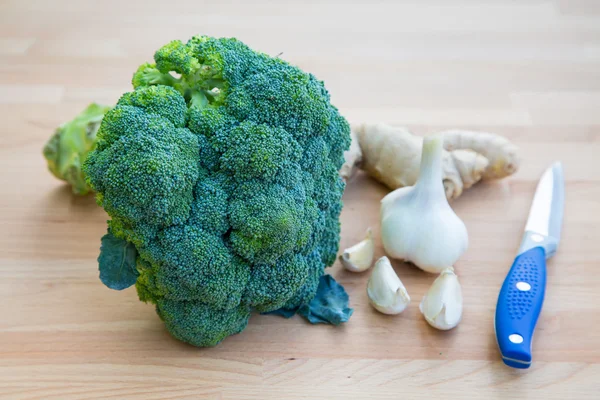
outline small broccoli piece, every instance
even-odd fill
[[[178,127],[173,123],[182,124],[185,119],[186,106],[181,95],[168,86],[142,88],[123,96],[115,108],[108,112],[98,133],[98,150],[89,161],[86,169],[90,183],[101,195],[99,202],[113,218],[124,220],[129,225],[144,223],[160,227],[167,227],[173,224],[182,223],[188,219],[193,196],[193,190],[199,174],[199,147],[197,137],[186,128]]]
[[[327,311],[327,301],[313,302],[326,267],[335,261],[339,241],[341,201],[344,185],[337,173],[343,162],[343,151],[350,146],[349,125],[332,104],[322,82],[286,62],[252,50],[237,40],[198,36],[185,43],[175,40],[155,52],[155,64],[143,64],[133,76],[134,91],[123,95],[114,109],[107,113],[98,133],[98,145],[88,158],[84,167],[90,185],[98,192],[97,200],[112,218],[108,225],[113,235],[135,245],[137,277],[136,286],[140,300],[152,303],[174,337],[198,346],[213,346],[227,336],[243,331],[252,312],[268,312],[280,309],[298,311],[315,321],[339,315],[339,309]],[[331,287],[340,302],[330,301],[338,307],[348,304],[338,286],[330,285],[320,289],[325,296]]]
[[[268,179],[274,177],[277,172],[286,167],[288,162],[297,162],[301,155],[301,149],[290,133],[280,128],[272,128],[265,124],[261,124],[245,121],[229,131],[226,137],[220,135],[217,140],[222,141],[224,151],[220,159],[222,169],[228,171],[239,180],[257,178]]]
[[[210,306],[199,302],[162,300],[157,305],[156,309],[158,314],[171,334],[178,339],[199,347],[208,347],[216,345],[228,336],[241,332],[247,325],[251,312],[248,307],[240,306],[225,310],[217,310]]]
[[[138,107],[144,109],[147,114],[155,114],[165,118],[171,122],[175,128],[184,127],[186,117],[187,109],[185,102],[179,92],[172,88],[167,86],[149,86],[136,91],[127,93],[122,96],[118,102],[118,105],[128,105]]]
[[[161,294],[153,302],[157,303],[163,298],[180,301],[189,300],[198,301],[218,309],[228,309],[239,305],[245,288],[250,276],[250,269],[247,263],[228,249],[221,235],[215,235],[204,231],[193,225],[175,225],[160,232],[156,240],[143,251],[152,253],[151,258],[154,264],[158,263],[161,267],[155,271],[154,281]]]
[[[246,303],[253,307],[256,311],[261,312],[272,311],[284,307],[292,296],[296,294],[307,281],[309,271],[306,258],[299,254],[289,254],[282,258],[275,264],[256,264],[252,271],[252,275],[247,285],[245,295]]]
[[[231,226],[230,243],[233,249],[244,258],[252,262],[263,263],[274,263],[284,254],[301,250],[307,239],[304,234],[305,223],[312,226],[313,221],[304,219],[304,198],[298,199],[294,197],[293,193],[279,185],[269,185],[255,181],[250,181],[239,187],[237,192],[232,197],[228,214]]]
[[[159,71],[156,67],[157,66],[147,63],[140,66],[136,72],[133,77],[132,82],[134,88],[147,86],[152,85],[162,85],[175,86],[178,79],[169,74],[164,74]]]
[[[87,184],[82,169],[82,165],[88,154],[94,147],[96,143],[96,135],[103,117],[112,107],[92,103],[72,120],[60,126],[46,144],[43,150],[43,154],[46,159],[49,170],[56,177],[69,183],[74,194],[83,195],[89,193],[91,189]]]

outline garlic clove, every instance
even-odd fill
[[[405,310],[410,302],[410,298],[404,286],[392,267],[388,258],[384,256],[379,259],[376,263],[368,282],[367,289],[367,293],[371,305],[378,311],[385,314],[398,314]]]
[[[354,272],[361,272],[365,271],[371,267],[374,255],[375,248],[371,230],[370,227],[367,231],[365,239],[351,247],[345,250],[339,258],[344,268],[349,271]]]
[[[433,327],[442,330],[448,330],[457,326],[461,319],[463,306],[462,293],[459,281],[452,267],[448,267],[442,271],[440,275],[435,280],[420,304],[419,308],[428,323]]]

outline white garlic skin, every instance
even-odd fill
[[[367,289],[367,293],[371,305],[378,311],[385,314],[393,315],[398,314],[404,311],[410,302],[410,297],[406,289],[392,267],[388,258],[384,256],[376,262],[368,282]]]
[[[381,233],[383,246],[387,255],[393,258],[409,261],[427,272],[438,273],[456,262],[468,247],[468,236],[466,227],[450,206],[446,198],[442,178],[442,137],[425,137],[424,141],[419,180],[414,186],[397,189],[383,198],[381,202]]]
[[[431,326],[440,330],[448,330],[457,326],[462,317],[463,303],[461,287],[453,268],[449,267],[443,271],[436,279],[421,302],[419,308],[426,320]]]
[[[373,262],[375,247],[370,227],[367,231],[365,239],[351,247],[345,250],[339,258],[344,268],[349,271],[354,272],[363,272],[370,268]]]

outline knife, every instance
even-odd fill
[[[538,184],[531,207],[524,234],[518,253],[504,281],[498,297],[495,318],[495,332],[503,362],[510,367],[524,369],[529,368],[532,361],[531,345],[534,331],[544,300],[546,281],[546,260],[555,254],[560,238],[564,204],[564,182],[561,162],[557,162],[545,171]]]

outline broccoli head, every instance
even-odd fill
[[[71,185],[73,193],[81,195],[87,194],[90,190],[82,170],[82,165],[89,152],[94,148],[96,141],[96,134],[104,115],[111,107],[92,103],[72,120],[58,127],[43,149],[43,154],[46,159],[49,170],[56,177],[67,182]]]
[[[343,163],[343,153],[350,145],[349,125],[330,101],[329,95],[321,81],[282,60],[254,51],[238,40],[197,36],[185,43],[175,40],[155,52],[155,63],[141,65],[133,77],[134,91],[123,95],[114,109],[107,112],[99,129],[97,147],[89,156],[84,167],[90,186],[98,192],[97,200],[110,216],[108,236],[134,246],[137,256],[135,263],[118,263],[115,274],[122,273],[122,265],[134,265],[137,291],[141,300],[155,304],[157,312],[173,336],[197,346],[211,346],[244,329],[252,311],[264,313],[280,310],[292,313],[308,306],[314,298],[325,268],[334,262],[338,248],[340,230],[339,217],[344,184],[337,173]],[[344,322],[352,310],[341,306],[342,318],[332,318],[330,323]]]

